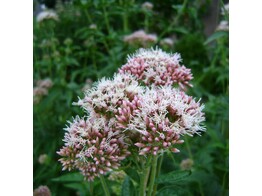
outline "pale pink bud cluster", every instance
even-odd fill
[[[141,83],[148,85],[154,84],[160,86],[178,84],[180,88],[184,90],[186,86],[193,86],[188,82],[193,79],[193,77],[190,70],[185,67],[180,65],[181,59],[179,53],[171,54],[166,53],[160,49],[150,49],[139,49],[136,53],[128,57],[128,62],[119,69],[119,73],[128,73],[134,76]]]
[[[44,96],[48,94],[48,90],[53,86],[53,82],[48,78],[46,79],[37,81],[36,85],[37,86],[33,88],[33,99],[34,103],[38,103],[41,99]]]
[[[147,45],[153,44],[157,42],[157,36],[154,34],[148,34],[144,32],[146,31],[142,30],[137,30],[139,31],[136,31],[129,35],[124,37],[124,42],[125,42],[132,45],[135,44],[140,45],[144,47],[149,46]]]
[[[51,193],[48,187],[46,186],[39,186],[38,188],[34,190],[33,195],[34,196],[51,196]]]
[[[72,169],[79,169],[86,179],[93,180],[95,176],[102,175],[109,171],[113,169],[117,169],[120,165],[120,161],[126,158],[130,153],[127,149],[127,146],[124,141],[124,137],[114,126],[114,119],[108,120],[104,118],[91,118],[86,119],[77,117],[74,120],[66,130],[64,141],[65,141],[65,146],[57,153],[63,157],[59,160],[63,166],[63,170],[68,169],[69,171]]]

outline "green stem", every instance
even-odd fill
[[[145,19],[144,24],[146,32],[148,32],[149,28],[149,22],[148,13],[145,13]]]
[[[159,159],[157,167],[156,178],[158,177],[161,171],[162,161],[163,163],[164,152],[161,156],[160,154],[160,159]],[[156,194],[157,188],[157,184],[155,184],[153,190],[153,192],[152,196],[154,196]]]
[[[148,178],[150,170],[150,167],[146,167],[148,168],[144,168],[143,172],[141,172],[140,179],[140,185],[139,196],[145,196],[145,194],[147,183]]]
[[[90,195],[93,196],[93,182],[90,182]]]
[[[106,183],[103,175],[100,175],[100,180],[101,182],[106,196],[110,196],[110,193]]]
[[[184,12],[186,8],[188,1],[189,0],[185,0],[183,3],[181,10],[180,10],[176,16],[171,24],[160,34],[159,39],[159,40],[163,38],[163,36],[171,30],[172,30],[172,29],[175,24],[176,26],[180,18]]]
[[[84,12],[90,24],[91,23],[92,24],[93,23],[90,15],[89,14],[88,10],[86,9],[84,9]]]
[[[105,21],[108,33],[110,34],[110,27],[109,23],[108,14],[105,7],[105,3],[104,0],[102,1],[103,3],[103,9],[102,7],[103,11],[104,19]]]
[[[189,143],[187,137],[185,137],[185,141],[187,150],[190,158],[191,159],[193,160],[193,157],[190,146],[189,147]]]
[[[151,173],[150,178],[149,186],[148,195],[151,196],[152,194],[155,180],[157,167],[157,157],[158,159],[157,155],[155,156],[153,156],[152,165]]]
[[[201,185],[198,181],[198,183],[200,194],[202,196],[204,196],[204,193]]]
[[[96,55],[96,44],[93,48],[92,53],[92,57],[93,65],[96,75],[97,79],[101,78],[100,77],[100,75],[98,71],[96,60],[95,53]]]
[[[124,32],[128,32],[128,18],[127,11],[125,11],[123,15],[123,20]]]

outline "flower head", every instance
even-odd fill
[[[157,36],[153,34],[146,34],[144,30],[140,30],[136,31],[129,35],[124,37],[124,42],[125,42],[132,45],[135,44],[140,45],[144,47],[145,47],[153,43],[153,44],[157,42]]]
[[[92,89],[86,91],[84,99],[80,99],[76,104],[81,106],[87,111],[91,113],[93,112],[98,114],[107,115],[112,115],[118,111],[118,107],[122,104],[124,100],[133,100],[134,96],[142,91],[142,87],[140,87],[138,83],[134,78],[134,77],[129,74],[115,74],[113,80],[103,78],[97,83],[95,85]]]
[[[167,53],[158,48],[154,49],[140,49],[134,54],[128,57],[126,64],[119,69],[119,73],[128,73],[134,76],[138,81],[143,83],[147,85],[151,85],[152,84],[160,86],[168,85],[179,84],[181,89],[185,89],[185,86],[193,87],[189,82],[193,77],[190,70],[185,67],[180,65],[181,59],[179,53],[171,54]]]
[[[49,78],[42,80],[38,80],[36,83],[36,87],[33,88],[33,98],[34,104],[35,104],[39,103],[42,97],[48,94],[48,89],[52,87],[53,83]]]
[[[91,29],[97,29],[97,25],[96,24],[92,24],[88,27]]]
[[[164,39],[160,41],[160,45],[163,46],[173,47],[174,43],[174,41],[170,38],[164,38]]]
[[[123,171],[113,171],[109,176],[109,178],[108,179],[112,181],[121,182],[123,181],[126,176],[126,173]]]
[[[217,27],[217,29],[215,30],[220,31],[229,31],[229,26],[228,21],[224,21],[226,20],[222,21],[221,21]]]
[[[38,159],[38,162],[41,164],[47,163],[46,162],[48,159],[48,155],[46,154],[41,154]]]
[[[140,148],[140,153],[141,155],[149,153],[153,153],[155,155],[160,151],[170,150],[174,152],[178,152],[174,145],[184,142],[180,138],[180,136],[186,134],[191,136],[194,134],[198,134],[206,129],[201,124],[205,119],[202,111],[204,106],[197,102],[191,97],[187,96],[184,92],[180,91],[169,86],[164,86],[160,87],[147,88],[143,94],[139,94],[133,102],[125,103],[119,110],[119,115],[117,115],[118,124],[119,128],[133,132],[137,132],[141,135],[136,144],[134,144]]]
[[[43,88],[48,89],[52,87],[53,85],[53,83],[51,79],[47,78],[43,80],[38,80],[37,82],[37,86]]]
[[[64,139],[66,145],[57,153],[63,157],[59,160],[63,166],[63,170],[79,169],[86,179],[92,180],[100,174],[104,174],[109,171],[113,169],[117,169],[120,165],[120,161],[131,153],[127,150],[127,145],[125,144],[123,135],[114,127],[114,120],[112,119],[109,121],[104,118],[93,118],[91,117],[87,119],[76,117],[73,122],[70,122],[70,126],[65,129],[67,132]]]
[[[39,23],[45,20],[47,20],[51,19],[55,21],[58,21],[59,20],[57,15],[56,12],[55,12],[51,10],[45,10],[43,11],[38,14],[36,19]]]
[[[183,170],[187,170],[191,169],[194,163],[193,160],[188,158],[188,159],[181,160],[183,161],[180,163],[180,168]]]
[[[36,196],[51,196],[51,193],[48,187],[46,186],[39,186],[38,188],[34,190],[33,195]]]
[[[144,2],[142,5],[142,8],[146,10],[152,10],[154,5],[152,3],[148,2]]]

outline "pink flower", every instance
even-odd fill
[[[53,85],[53,83],[51,79],[47,78],[43,80],[38,80],[37,82],[37,86],[40,87],[48,89],[52,87]]]
[[[136,95],[142,91],[142,87],[140,87],[138,83],[134,78],[134,77],[128,74],[115,74],[113,80],[102,78],[92,89],[85,91],[85,95],[84,99],[80,99],[75,105],[78,105],[84,108],[87,112],[92,113],[96,113],[97,115],[101,115],[106,116],[110,118],[114,116],[114,115],[118,110],[117,108],[122,105],[123,100],[132,100],[134,97]]]
[[[138,81],[147,85],[153,84],[159,86],[163,86],[177,84],[184,90],[186,86],[193,87],[189,82],[193,77],[190,70],[185,67],[180,65],[181,59],[178,53],[173,54],[169,54],[165,52],[160,49],[155,49],[140,49],[134,54],[128,57],[128,62],[119,69],[119,73],[128,73],[134,76]]]
[[[39,186],[38,188],[34,190],[33,195],[36,196],[51,196],[51,193],[48,187],[46,186]]]
[[[136,31],[129,35],[124,37],[124,42],[125,42],[132,45],[135,44],[141,45],[141,46],[145,47],[153,43],[153,44],[157,42],[157,36],[153,34],[146,34],[144,30],[140,30]]]
[[[142,155],[150,153],[155,155],[159,152],[169,150],[175,152],[180,152],[175,146],[183,142],[180,138],[182,135],[187,134],[191,136],[194,134],[198,134],[206,129],[201,124],[205,119],[202,110],[205,107],[190,97],[183,92],[168,86],[158,87],[147,88],[143,94],[139,94],[132,102],[127,102],[120,108],[117,116],[117,124],[118,128],[124,130],[127,135],[130,132],[136,132],[140,134],[140,136],[136,136],[136,141],[135,145],[139,148],[139,154]]]
[[[101,174],[105,174],[113,169],[117,169],[120,165],[120,161],[126,158],[130,153],[127,149],[127,146],[124,141],[124,136],[114,126],[114,120],[112,119],[108,121],[104,118],[94,118],[90,117],[86,120],[83,118],[76,117],[72,123],[70,123],[70,126],[65,129],[67,132],[64,139],[66,145],[57,153],[63,157],[59,160],[63,166],[63,170],[68,169],[69,171],[72,169],[79,169],[86,179],[90,180],[94,180],[95,177]]]

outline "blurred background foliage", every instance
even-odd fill
[[[64,128],[67,121],[78,114],[84,114],[78,107],[72,106],[72,102],[77,101],[78,97],[83,97],[83,88],[90,88],[91,84],[102,77],[111,77],[121,65],[125,64],[127,55],[136,51],[141,45],[137,43],[130,44],[124,41],[124,37],[138,30],[143,30],[147,33],[156,35],[157,39],[153,42],[147,43],[144,47],[158,46],[168,52],[177,52],[181,53],[184,65],[192,69],[194,88],[188,90],[188,94],[202,99],[205,104],[206,124],[207,131],[197,138],[186,137],[186,142],[180,146],[181,154],[166,154],[162,166],[161,175],[174,170],[190,169],[193,173],[188,177],[178,182],[170,183],[166,186],[160,184],[157,195],[228,195],[229,183],[229,117],[228,113],[229,93],[229,67],[228,28],[216,28],[220,21],[228,21],[228,13],[224,6],[226,1],[199,0],[195,1],[185,0],[156,0],[148,1],[154,7],[146,6],[144,1],[104,0],[78,0],[66,1],[42,0],[34,3],[34,35],[33,39],[34,59],[34,110],[34,148],[33,161],[34,179],[33,184],[35,189],[41,185],[47,185],[51,191],[53,195],[104,195],[99,180],[95,180],[94,183],[82,182],[82,177],[75,173],[61,172],[62,167],[58,161],[59,157],[56,153],[63,144]],[[125,170],[129,176],[122,180],[108,180],[112,195],[134,195],[131,190],[136,183],[136,171]],[[44,91],[39,86],[40,81],[47,78],[51,79],[53,85]],[[210,23],[205,22],[207,17],[216,14],[215,20]],[[168,44],[160,42],[166,38],[173,40]],[[40,5],[45,8],[39,12]],[[51,10],[51,14],[42,14]],[[210,33],[206,29],[211,27]]]

